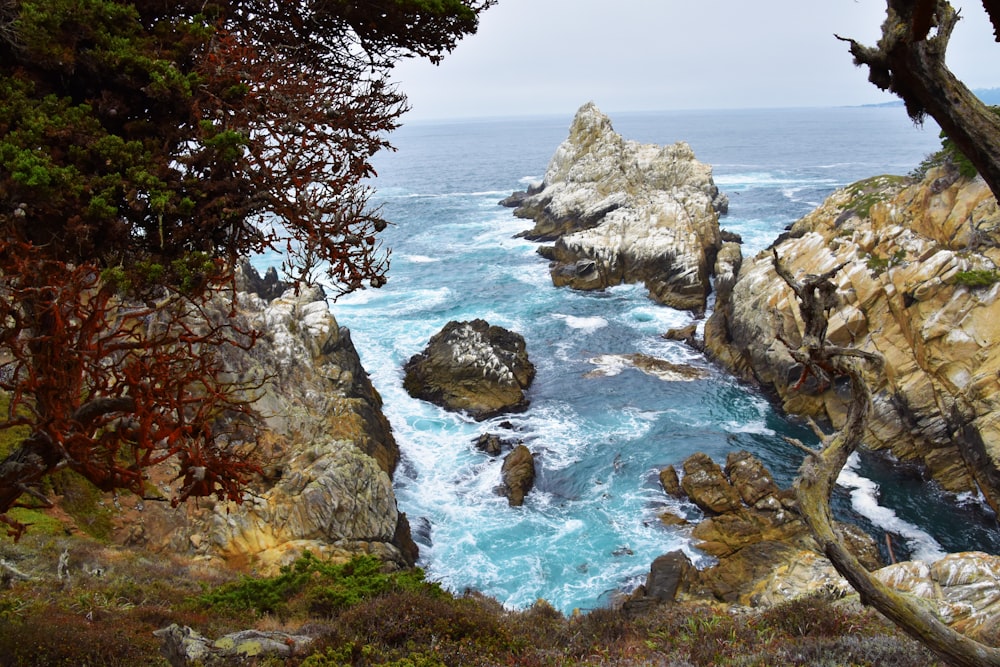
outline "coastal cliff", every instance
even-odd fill
[[[624,282],[645,284],[654,300],[679,309],[703,312],[710,288],[709,275],[721,241],[717,215],[727,209],[727,201],[714,184],[710,166],[696,160],[691,147],[682,141],[665,147],[626,140],[614,131],[610,119],[591,102],[579,109],[569,129],[569,135],[552,157],[540,186],[505,200],[516,207],[515,216],[533,220],[536,226],[522,235],[529,239],[554,243],[539,252],[552,261],[551,273],[554,284],[579,289],[600,289]]]
[[[225,362],[231,374],[242,380],[264,380],[254,405],[266,422],[260,446],[265,460],[263,479],[254,482],[241,505],[204,500],[173,509],[166,503],[123,501],[115,539],[126,544],[251,567],[266,574],[295,559],[307,550],[324,558],[346,559],[358,554],[370,554],[400,565],[412,565],[417,555],[404,514],[398,513],[391,478],[400,455],[389,425],[381,410],[381,400],[361,364],[348,330],[339,326],[319,288],[303,289],[299,294],[290,289],[269,303],[252,291],[237,294],[239,321],[263,333],[252,349],[229,351]],[[153,488],[169,498],[170,470],[161,470],[152,475]],[[218,303],[219,308],[227,311],[231,303]]]
[[[968,179],[946,165],[930,169],[918,183],[902,177],[878,176],[837,191],[757,257],[746,259],[730,255],[715,310],[705,329],[706,351],[739,375],[756,381],[775,392],[788,413],[814,416],[837,427],[844,421],[844,387],[823,385],[803,374],[785,346],[799,347],[804,331],[795,295],[774,270],[774,252],[795,275],[818,274],[837,269],[832,279],[838,289],[829,312],[829,341],[879,354],[885,359],[884,373],[867,376],[873,395],[873,413],[866,442],[870,447],[888,449],[901,460],[918,461],[946,489],[954,492],[979,491],[995,509],[1000,508],[1000,308],[997,266],[1000,262],[1000,212],[993,196],[981,179]]]

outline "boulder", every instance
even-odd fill
[[[466,412],[479,421],[507,412],[513,412],[525,410],[529,403],[526,392],[535,375],[535,368],[528,358],[524,338],[518,334],[478,319],[470,322],[450,322],[437,334],[433,336],[424,351],[412,357],[405,365],[404,387],[411,396],[429,401],[450,410]]]
[[[944,622],[963,634],[988,643],[994,643],[1000,630],[1000,557],[979,552],[951,553],[930,564],[917,561],[893,564],[876,572],[876,576],[886,584],[896,589],[924,599]]]
[[[865,445],[889,449],[899,460],[919,462],[947,491],[981,493],[994,509],[1000,509],[1000,257],[1000,215],[995,198],[981,179],[968,179],[939,166],[919,181],[881,175],[837,191],[775,242],[774,249],[793,275],[819,274],[841,266],[832,279],[837,287],[836,304],[830,309],[827,336],[831,343],[882,354],[885,371],[867,374],[874,401]],[[838,384],[820,384],[810,377],[798,388],[803,373],[779,338],[798,348],[806,331],[792,291],[774,271],[771,250],[751,259],[728,259],[731,269],[718,269],[724,253],[720,251],[716,269],[717,307],[705,327],[705,344],[709,354],[738,375],[760,383],[778,396],[787,412],[812,416],[839,427],[845,419],[845,396]],[[735,268],[739,275],[730,287],[728,277]]]
[[[674,496],[680,496],[682,493],[678,474],[674,465],[670,465],[660,471],[658,476],[662,487],[667,495]]]
[[[522,235],[530,239],[556,242],[543,253],[551,262],[553,284],[580,289],[599,289],[625,282],[646,284],[653,299],[673,307],[700,312],[705,309],[712,263],[721,243],[718,216],[729,204],[714,183],[710,167],[696,160],[691,147],[682,141],[666,147],[627,141],[614,131],[610,120],[591,102],[579,109],[569,129],[569,135],[552,156],[541,185],[524,194],[504,201],[517,205],[515,215],[533,220],[536,226]]]
[[[697,453],[686,459],[683,465],[684,476],[681,481],[683,492],[704,512],[718,514],[735,510],[741,507],[739,495],[725,476],[720,466],[704,453]]]
[[[745,450],[741,450],[728,453],[726,461],[725,474],[745,504],[752,507],[765,503],[761,508],[774,507],[781,492],[766,467],[755,457]],[[767,503],[768,498],[773,499],[773,503]]]
[[[513,441],[504,439],[499,435],[492,433],[483,433],[475,440],[474,444],[477,449],[484,452],[489,455],[494,457],[500,455],[504,449],[511,449],[520,443]]]
[[[228,634],[213,641],[187,626],[172,625],[152,632],[161,640],[161,653],[172,667],[217,667],[246,664],[250,661],[284,659],[305,654],[309,647],[314,641],[312,637],[275,631],[247,630]]]
[[[525,497],[534,485],[535,471],[534,456],[526,446],[522,444],[516,446],[513,451],[504,458],[501,471],[502,481],[501,493],[508,498],[510,507],[523,505]]]

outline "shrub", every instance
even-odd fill
[[[270,578],[247,578],[225,585],[199,596],[199,603],[212,607],[220,607],[235,611],[253,611],[260,615],[268,614],[287,615],[290,605],[298,604],[305,607],[313,616],[328,616],[368,599],[390,591],[420,589],[431,595],[444,594],[438,585],[425,582],[423,572],[417,569],[384,573],[381,561],[371,556],[359,556],[343,564],[326,563],[307,552],[291,565],[282,567],[278,575]]]
[[[955,168],[962,177],[973,179],[978,173],[977,169],[946,134],[942,130],[940,134],[942,149],[928,156],[911,172],[910,177],[915,180],[922,180],[930,169],[947,164]],[[1000,106],[990,106],[991,110],[1000,117]]]
[[[955,276],[955,284],[973,288],[979,288],[992,286],[1000,279],[1000,275],[994,270],[972,270],[968,271],[960,271]]]

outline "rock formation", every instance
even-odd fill
[[[534,220],[535,227],[523,235],[530,239],[556,242],[540,252],[552,261],[551,272],[554,283],[580,289],[599,289],[624,282],[643,282],[656,301],[681,309],[703,312],[710,288],[709,275],[721,241],[717,213],[725,211],[729,203],[714,184],[710,167],[696,160],[692,148],[682,141],[669,146],[646,145],[624,140],[592,102],[578,110],[566,139],[552,157],[541,185],[504,202],[516,206],[515,215]]]
[[[523,505],[525,497],[533,486],[535,477],[535,469],[534,456],[525,445],[519,443],[504,459],[501,472],[503,483],[500,492],[508,498],[509,505],[513,507]]]
[[[528,358],[524,338],[518,334],[478,319],[470,322],[450,322],[437,334],[432,337],[424,351],[412,357],[405,365],[404,387],[411,396],[429,401],[450,410],[467,412],[476,420],[483,420],[505,412],[522,411],[530,404],[525,393],[535,376],[535,369]]]
[[[685,472],[678,485],[676,471],[670,466],[660,475],[668,492],[684,493],[707,514],[692,532],[699,549],[719,559],[716,564],[698,571],[683,552],[671,552],[655,559],[645,583],[623,601],[625,613],[641,613],[656,605],[675,602],[724,603],[745,606],[771,606],[809,594],[822,594],[837,598],[854,594],[851,588],[819,550],[796,508],[794,493],[777,488],[765,467],[746,451],[729,453],[724,470],[704,454],[693,454],[682,466]],[[871,538],[851,525],[839,526],[846,543],[867,568],[890,587],[924,599],[950,627],[971,637],[989,640],[996,633],[996,619],[1000,611],[1000,557],[977,552],[948,554],[932,564],[913,560],[882,567]]]
[[[162,641],[161,654],[172,667],[223,667],[229,665],[246,664],[252,660],[281,660],[307,654],[314,638],[303,635],[294,635],[282,632],[249,630],[229,634],[212,641],[189,627],[173,624],[152,633]]]
[[[339,327],[320,289],[303,289],[298,295],[291,290],[268,304],[254,293],[239,293],[237,303],[241,321],[264,334],[250,351],[229,350],[225,361],[235,380],[263,381],[254,406],[266,420],[260,447],[265,455],[264,479],[254,483],[242,505],[204,500],[171,509],[167,503],[144,502],[133,504],[125,497],[118,540],[130,544],[141,544],[150,549],[221,559],[269,573],[308,550],[319,556],[345,559],[362,552],[404,565],[414,563],[417,553],[404,515],[398,512],[390,478],[400,454],[381,408],[381,400],[364,371],[347,329]],[[151,478],[150,492],[170,498],[171,471],[165,470]],[[220,317],[228,316],[231,300],[218,304]]]
[[[838,288],[829,316],[828,339],[834,344],[879,353],[886,359],[884,374],[867,378],[872,389],[874,408],[866,444],[889,449],[902,460],[918,460],[948,491],[980,491],[995,509],[1000,508],[1000,304],[1000,212],[990,191],[980,179],[968,179],[940,166],[916,184],[899,177],[876,177],[839,190],[775,242],[774,249],[784,264],[799,276],[823,273],[839,267],[833,278]],[[804,333],[801,315],[791,290],[775,272],[770,250],[743,262],[720,251],[718,265],[725,259],[728,273],[719,270],[717,309],[706,327],[705,344],[709,352],[739,374],[774,390],[789,413],[813,415],[839,427],[844,417],[842,386],[804,376],[785,346],[800,347]],[[727,286],[735,269],[739,278]]]
[[[759,598],[780,582],[772,582],[776,569],[823,561],[823,567],[812,567],[810,578],[797,582],[796,596],[826,586],[832,578],[839,578],[832,566],[820,554],[808,528],[796,508],[793,491],[780,489],[764,465],[745,450],[729,453],[724,469],[703,453],[693,454],[683,463],[679,489],[706,515],[690,532],[698,549],[718,559],[718,564],[700,571],[690,568],[682,579],[678,589],[678,599],[709,600],[746,605],[757,604]],[[873,540],[854,526],[842,523],[841,528],[849,545],[867,567],[874,569],[881,565]],[[673,488],[672,475],[669,468],[662,476],[668,482],[665,488]]]

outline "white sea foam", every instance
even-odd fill
[[[933,537],[918,527],[899,517],[894,510],[880,505],[878,500],[879,488],[877,483],[859,474],[860,457],[854,452],[838,477],[837,484],[850,489],[852,507],[860,514],[882,529],[902,537],[910,548],[913,559],[933,562],[943,557],[946,552]]]
[[[403,255],[399,257],[405,261],[407,261],[416,264],[441,262],[440,258],[431,257],[424,255]]]
[[[824,185],[833,186],[838,181],[828,178],[784,178],[765,171],[755,171],[732,174],[721,174],[712,178],[720,188],[739,189],[744,189],[756,187],[776,187],[782,185],[800,186],[811,185]]]
[[[592,333],[604,327],[608,326],[608,321],[603,317],[598,316],[582,317],[577,316],[560,314],[556,313],[552,317],[565,323],[567,327],[587,333]]]

